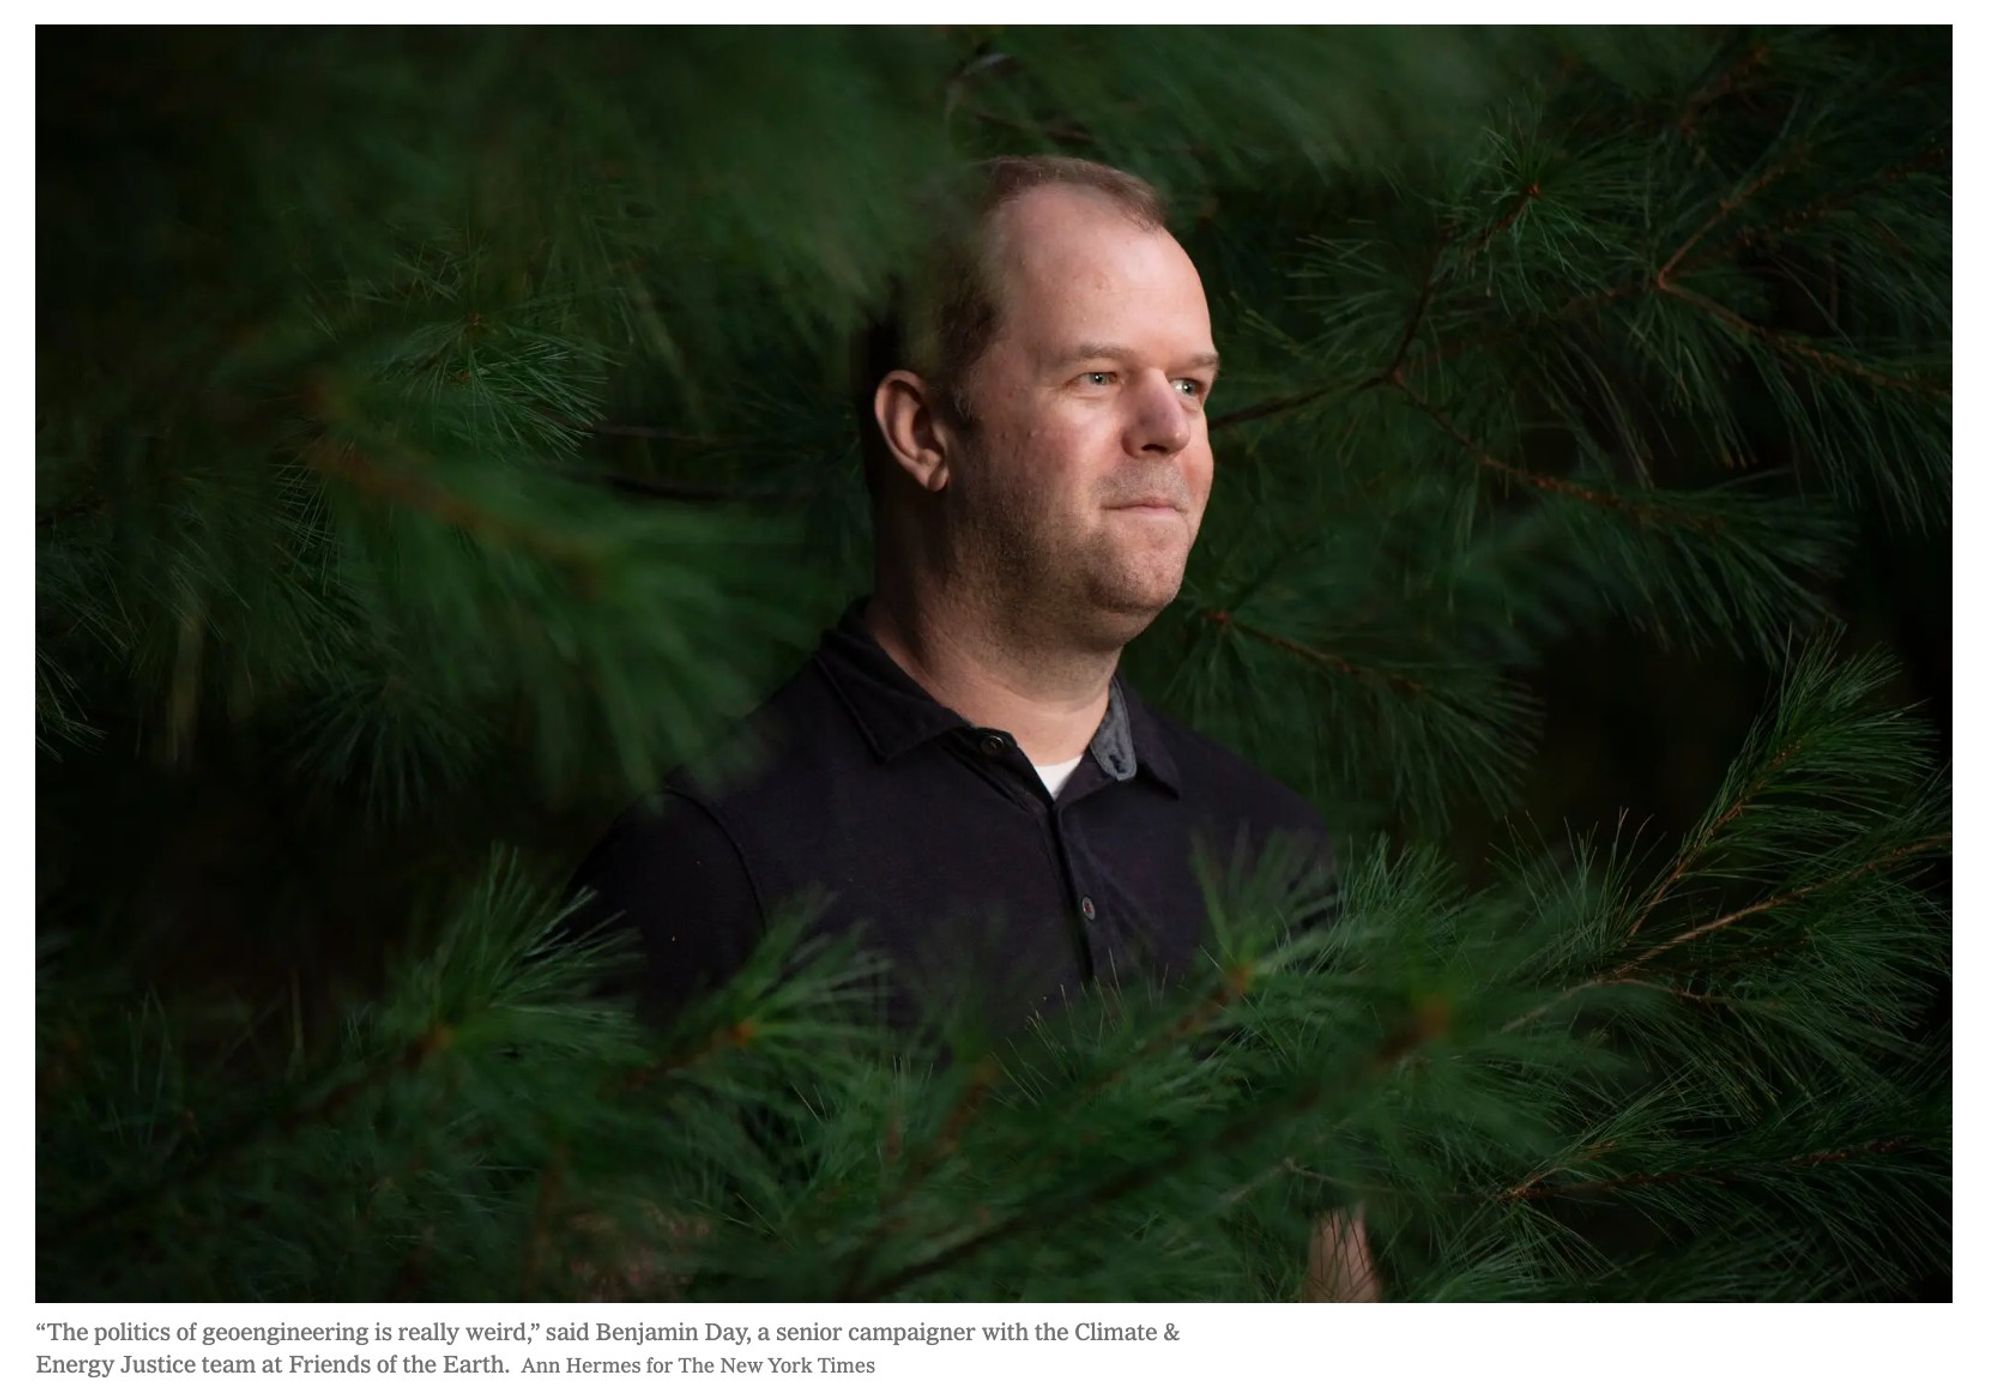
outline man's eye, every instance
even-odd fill
[[[1177,386],[1184,388],[1183,393],[1196,400],[1204,398],[1206,390],[1202,382],[1192,378],[1182,378],[1176,382]]]
[[[1092,386],[1102,386],[1109,385],[1113,379],[1114,373],[1102,371],[1093,371],[1082,374],[1078,379]]]

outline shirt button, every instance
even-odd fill
[[[979,745],[982,752],[988,757],[997,758],[1003,755],[1007,748],[1007,739],[998,733],[986,733],[980,740]]]
[[[1092,898],[1087,895],[1081,898],[1080,909],[1085,921],[1094,921],[1097,913]]]

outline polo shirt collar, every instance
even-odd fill
[[[956,730],[970,730],[973,726],[959,714],[939,703],[882,648],[860,619],[868,599],[866,595],[850,603],[835,626],[827,631],[813,657],[879,759],[889,761],[916,746]],[[1106,713],[1090,744],[1089,753],[1110,780],[1126,781],[1142,770],[1178,796],[1179,775],[1154,716],[1114,672]]]

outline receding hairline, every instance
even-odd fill
[[[1017,215],[1023,206],[1034,202],[1060,198],[1080,200],[1113,215],[1140,231],[1166,231],[1166,223],[1155,204],[1137,205],[1097,184],[1052,180],[1019,187],[998,196],[982,209],[980,221],[989,233],[1009,213]]]
[[[1192,267],[1192,260],[1162,220],[1093,184],[1051,180],[1022,188],[982,209],[974,236],[969,272],[976,276],[992,315],[987,346],[1003,327],[1011,291],[1018,292],[1019,284],[1009,284],[1009,267],[1025,264],[1024,248],[1035,243],[1037,237],[1018,226],[1024,205],[1047,193],[1040,201],[1050,202],[1056,194],[1075,195],[1079,201],[1137,233],[1167,237]]]
[[[985,299],[995,329],[1004,312],[1003,271],[1005,257],[1024,206],[1065,196],[1077,199],[1138,231],[1167,234],[1166,209],[1158,190],[1142,178],[1111,166],[1068,156],[1001,156],[976,166],[985,179],[974,209],[966,248],[970,253],[961,268],[976,280],[976,292]],[[970,367],[969,360],[954,365]]]
[[[1027,187],[984,209],[974,231],[974,248],[980,269],[990,274],[1000,267],[1002,253],[1022,243],[1021,220],[1036,210],[1036,203],[1049,204],[1065,200],[1081,204],[1139,234],[1163,235],[1179,244],[1163,222],[1093,185],[1050,182]],[[995,288],[989,278],[987,289]]]
[[[985,223],[1003,208],[1043,188],[1070,189],[1094,194],[1118,208],[1137,223],[1150,227],[1165,226],[1166,209],[1158,190],[1141,177],[1108,165],[1068,156],[1001,156],[974,166],[982,181],[976,204],[976,219]]]

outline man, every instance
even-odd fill
[[[1172,975],[1203,945],[1204,909],[1191,861],[1199,839],[1220,850],[1285,837],[1324,848],[1325,831],[1310,803],[1220,746],[1149,709],[1116,674],[1120,653],[1177,595],[1214,476],[1203,408],[1219,369],[1202,282],[1148,185],[1120,171],[1075,159],[1036,158],[989,161],[970,226],[949,229],[899,323],[875,334],[859,403],[877,539],[874,592],[853,604],[807,665],[751,718],[727,774],[698,767],[673,776],[659,801],[626,814],[580,875],[646,942],[645,1006],[657,1014],[741,963],[775,910],[817,887],[832,893],[816,928],[856,934],[892,963],[892,1015],[911,1019],[952,976],[978,978],[987,1015],[1006,1028],[1100,980]],[[1352,1266],[1354,1228],[1341,1228],[1315,1254],[1315,1277],[1333,1251]]]

